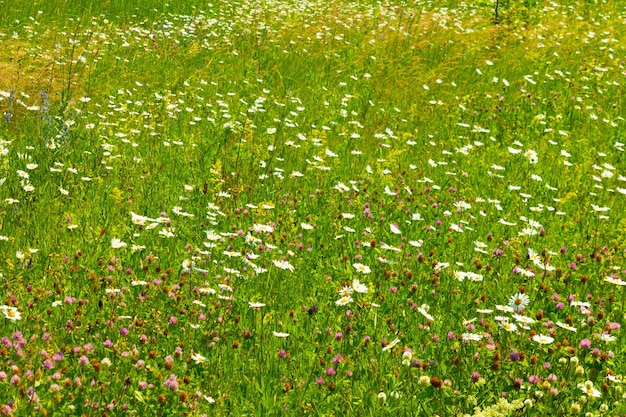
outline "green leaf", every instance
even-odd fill
[[[434,388],[431,386],[430,386],[416,396],[415,398],[419,400],[427,399],[428,398],[432,398],[434,395]]]
[[[263,318],[263,322],[262,320],[263,325],[265,325],[269,323],[272,319],[274,315],[274,311],[269,311]]]
[[[145,399],[143,395],[140,391],[135,391],[134,393],[134,397],[137,401],[141,403],[145,403]]]

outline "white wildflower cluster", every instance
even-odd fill
[[[511,416],[513,412],[521,409],[525,407],[525,403],[520,400],[515,400],[510,402],[506,399],[502,398],[495,404],[491,405],[484,408],[476,407],[474,410],[474,414],[465,414],[464,417],[506,417]]]

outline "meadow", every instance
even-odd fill
[[[280,415],[343,416],[626,416],[624,320],[626,316],[626,165],[625,161],[626,7],[621,1],[268,0],[162,2],[154,0],[0,1],[0,218],[0,416],[127,415],[149,416]]]

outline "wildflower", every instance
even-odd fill
[[[587,380],[585,383],[582,383],[578,384],[577,388],[581,389],[587,396],[595,397],[597,398],[601,397],[601,392],[594,387],[592,381]]]
[[[499,325],[502,328],[510,332],[517,330],[517,325],[504,321],[505,322],[500,322]]]
[[[395,339],[384,347],[383,346],[382,351],[387,351],[393,349],[400,341],[400,339],[396,339],[398,338]]]
[[[196,364],[200,364],[208,361],[209,360],[205,357],[197,353],[193,353],[191,356],[191,359],[195,361]]]
[[[405,349],[402,355],[402,364],[406,366],[410,366],[412,358],[413,358],[413,353],[411,349]]]
[[[538,161],[538,157],[536,151],[528,149],[524,154],[524,156],[528,159],[531,164],[536,164]]]
[[[447,262],[438,262],[433,269],[435,271],[439,271],[447,268],[451,265]]]
[[[266,304],[258,302],[249,302],[249,306],[252,308],[260,308],[266,306]]]
[[[275,266],[282,269],[291,271],[292,272],[294,271],[294,267],[287,261],[280,261],[274,260],[273,262]]]
[[[276,337],[281,338],[287,338],[289,335],[289,333],[286,333],[273,331],[273,335]]]
[[[520,149],[515,148],[511,147],[508,147],[508,151],[513,154],[517,154],[521,153],[522,150]]]
[[[16,321],[21,319],[21,315],[17,308],[10,306],[3,305],[5,306],[0,306],[0,308],[4,314],[6,318],[10,320],[11,321]]]
[[[533,335],[532,340],[538,343],[543,345],[546,344],[551,344],[554,340],[554,338],[544,335],[538,334],[534,336]]]
[[[221,283],[217,285],[222,291],[233,292],[233,288],[230,286],[226,284],[221,284]]]
[[[336,305],[341,306],[347,305],[348,304],[354,301],[352,297],[348,295],[343,295],[339,300],[335,301]]]
[[[194,262],[190,259],[189,259],[182,261],[182,268],[183,272],[187,273],[191,272],[194,266]]]
[[[624,281],[614,276],[610,276],[606,278],[605,277],[605,281],[615,285],[622,286],[626,286],[626,281]]]
[[[422,386],[423,387],[427,387],[429,384],[430,386],[430,379],[428,376],[424,375],[422,375],[418,380],[418,385]]]
[[[517,293],[510,297],[508,305],[510,307],[514,310],[518,312],[523,310],[530,302],[530,298],[525,294],[521,293]]]
[[[111,242],[111,244],[112,248],[117,249],[127,246],[127,244],[119,239],[117,238],[113,238]]]
[[[176,375],[172,374],[171,374],[169,378],[162,385],[170,389],[171,391],[176,392],[178,391],[179,387],[178,383],[176,379]]]
[[[516,314],[513,314],[513,318],[520,323],[527,325],[535,323],[535,320],[529,317]]]
[[[274,230],[274,228],[270,225],[259,224],[255,224],[253,227],[254,232],[259,233],[272,233]]]
[[[169,238],[174,237],[174,230],[176,230],[172,227],[168,228],[164,228],[159,231],[159,235],[162,235]]]
[[[598,339],[601,341],[607,342],[611,342],[616,340],[616,337],[605,333],[598,335]]]
[[[578,331],[577,330],[576,328],[567,324],[557,321],[555,324],[559,327],[574,332]]]
[[[131,212],[131,215],[133,224],[141,226],[145,225],[146,222],[150,220],[148,217],[139,215],[133,212]]]
[[[354,279],[352,283],[352,288],[358,293],[366,293],[368,292],[368,288],[357,279]]]
[[[352,294],[353,290],[353,288],[349,286],[345,286],[339,290],[339,295],[343,297],[348,297]]]
[[[477,273],[471,272],[467,272],[466,275],[467,278],[472,281],[478,282],[483,280],[483,275]]]
[[[471,341],[478,341],[482,340],[483,336],[479,334],[471,333],[463,333],[461,337],[464,342],[468,343]]]
[[[426,318],[431,321],[434,321],[434,317],[428,313],[429,306],[425,304],[424,304],[417,309],[417,310]]]
[[[606,378],[610,381],[616,383],[621,383],[622,381],[621,379],[613,375],[609,374],[607,374]]]
[[[371,271],[370,267],[367,266],[359,263],[354,263],[353,265],[356,270],[364,274],[369,274]]]
[[[463,282],[466,277],[467,273],[462,271],[455,271],[454,273],[454,277],[458,280]]]
[[[511,307],[507,305],[508,306],[499,305],[495,305],[496,309],[509,313],[513,313],[515,310]]]

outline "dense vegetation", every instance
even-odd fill
[[[626,181],[624,111],[626,9],[622,2],[562,1],[491,2],[429,1],[178,1],[1,1],[0,23],[0,235],[1,319],[0,324],[0,415],[337,415],[510,416],[625,415],[622,387],[625,304]]]

